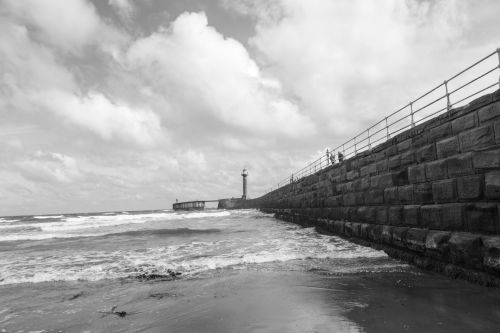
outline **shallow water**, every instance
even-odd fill
[[[202,212],[182,212],[164,211],[16,217],[0,219],[0,332],[294,332],[500,332],[500,292],[420,270],[388,257],[382,252],[350,243],[337,237],[319,234],[315,230],[276,220],[272,216],[253,210],[225,211],[210,210]],[[146,281],[134,278],[146,273],[165,274],[170,270],[181,272],[180,279]],[[127,312],[123,318],[111,313],[111,309]]]
[[[229,267],[240,269],[250,265],[274,262],[283,262],[298,259],[341,259],[386,258],[385,253],[355,245],[338,238],[318,234],[311,228],[304,228],[276,220],[271,216],[252,210],[225,211],[214,210],[201,212],[181,212],[167,211],[104,213],[98,214],[19,217],[0,219],[0,284],[53,281],[96,280],[118,278],[147,273],[165,274],[170,269],[189,277],[211,270]],[[371,265],[365,261],[358,266],[353,262],[343,269],[359,270]]]

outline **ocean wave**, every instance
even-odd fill
[[[33,218],[38,219],[59,219],[65,217],[62,215],[43,215],[41,216],[33,216]]]
[[[128,231],[116,233],[111,233],[103,235],[103,237],[114,236],[133,236],[131,237],[140,236],[151,236],[174,235],[197,234],[207,234],[221,232],[221,230],[213,228],[214,229],[201,229],[179,228],[173,229],[154,229],[138,230]]]

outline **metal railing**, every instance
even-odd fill
[[[281,181],[274,187],[269,189],[266,193],[315,173],[336,162],[341,162],[346,159],[356,155],[388,140],[393,136],[402,132],[447,111],[455,107],[463,106],[474,97],[482,93],[490,93],[500,87],[500,48],[497,49],[468,67],[453,76],[384,118],[344,143],[332,149],[327,149],[326,153],[306,166]]]

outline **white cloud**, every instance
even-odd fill
[[[128,22],[131,20],[134,14],[135,10],[135,5],[129,0],[109,0],[109,4],[117,11],[119,16],[124,20]]]
[[[244,47],[235,40],[223,37],[213,28],[208,26],[205,13],[185,13],[178,17],[168,29],[162,29],[148,37],[136,41],[129,49],[126,56],[128,68],[139,71],[147,82],[151,82],[158,93],[164,96],[179,117],[189,114],[195,122],[198,114],[201,119],[208,116],[216,119],[224,124],[254,133],[283,134],[293,137],[311,133],[313,127],[309,119],[300,112],[296,104],[284,98],[280,83],[271,77],[262,75],[256,63],[252,60]]]
[[[56,90],[48,90],[34,95],[32,100],[34,104],[45,108],[63,119],[68,120],[72,123],[87,129],[97,134],[104,140],[120,140],[127,143],[134,143],[146,147],[150,147],[154,146],[163,139],[163,135],[160,121],[157,115],[150,110],[137,108],[132,108],[125,104],[119,103],[114,103],[100,93],[91,93],[87,96],[82,98]]]
[[[37,151],[29,157],[29,158],[17,163],[23,176],[30,180],[37,182],[46,182],[50,183],[54,182],[59,183],[65,183],[72,182],[79,179],[82,176],[75,159],[67,155],[51,152]]]

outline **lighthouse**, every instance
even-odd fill
[[[246,200],[247,196],[247,181],[248,171],[245,169],[244,168],[241,175],[243,178],[243,192],[242,199],[245,200]]]

